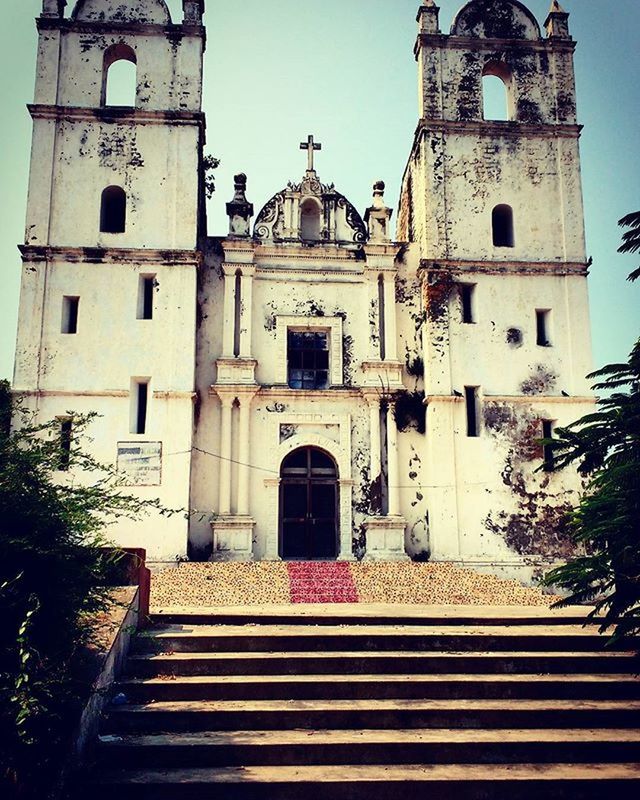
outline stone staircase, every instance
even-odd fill
[[[421,796],[437,800],[559,798],[640,797],[640,681],[634,676],[635,660],[631,649],[607,650],[595,627],[582,628],[576,612],[530,608],[413,607],[344,605],[241,608],[155,614],[152,627],[139,637],[118,691],[126,696],[128,704],[112,706],[102,727],[97,760],[79,797],[187,800],[191,798],[381,800]]]

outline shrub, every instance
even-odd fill
[[[69,468],[73,480],[58,481],[61,450],[59,421],[37,425],[19,403],[13,408],[14,430],[8,429],[12,413],[11,391],[7,382],[0,382],[0,737],[3,743],[0,759],[1,780],[14,796],[44,799],[55,779],[69,741],[69,734],[90,688],[84,667],[87,647],[93,641],[95,616],[107,607],[106,571],[112,558],[99,548],[106,546],[105,527],[121,517],[135,518],[150,505],[158,507],[156,502],[141,501],[121,491],[114,471],[95,462],[79,444],[94,415],[74,416]]]

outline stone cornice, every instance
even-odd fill
[[[529,40],[497,38],[489,38],[454,36],[441,33],[437,34],[419,33],[414,48],[414,54],[416,59],[421,48],[426,46],[435,49],[458,49],[466,51],[484,51],[509,50],[541,52],[564,52],[573,53],[576,48],[576,41],[572,39],[533,39]]]
[[[421,259],[419,270],[423,274],[428,271],[439,270],[462,273],[478,273],[496,275],[504,274],[533,275],[549,274],[556,275],[572,275],[588,276],[588,264],[583,262],[571,262],[543,261],[539,262],[517,261],[470,260],[440,259]]]
[[[482,400],[489,402],[528,404],[536,403],[570,405],[595,404],[595,396],[572,396],[566,397],[562,395],[494,395],[483,393]],[[464,397],[460,397],[453,395],[428,394],[425,399],[425,404],[428,405],[435,402],[447,404],[449,403],[460,404],[464,403]]]
[[[188,36],[206,38],[206,28],[202,25],[189,25],[173,24],[167,25],[147,23],[143,24],[131,22],[127,23],[105,22],[75,21],[69,18],[65,19],[44,17],[37,17],[36,22],[38,31],[58,30],[64,33],[119,35],[154,36],[163,35],[169,38],[173,37],[180,38]]]
[[[202,252],[195,250],[182,250],[127,248],[99,247],[79,247],[19,245],[19,249],[22,254],[23,262],[57,261],[75,263],[159,263],[169,265],[199,265],[202,261]]]
[[[33,119],[47,119],[59,121],[77,121],[81,122],[92,121],[114,124],[156,124],[191,125],[205,128],[205,116],[203,112],[197,111],[171,110],[151,110],[138,108],[120,107],[97,108],[87,107],[47,105],[43,104],[28,104],[28,109]]]
[[[36,389],[38,390],[16,388],[12,390],[15,395],[34,397],[58,397],[81,398],[101,397],[110,398],[129,398],[131,394],[130,390],[121,390],[117,389],[109,390],[58,390]],[[192,391],[153,390],[152,394],[154,399],[168,399],[195,400],[197,394]]]
[[[506,138],[522,138],[547,139],[561,138],[578,139],[584,126],[576,124],[552,123],[539,123],[533,124],[514,121],[492,121],[478,120],[464,121],[422,118],[418,123],[415,137],[414,148],[419,142],[422,134],[433,132],[452,133],[458,135],[490,136],[494,138],[498,136]]]

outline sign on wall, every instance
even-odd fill
[[[117,469],[123,476],[128,484],[139,486],[157,486],[161,484],[162,461],[162,442],[118,442]]]

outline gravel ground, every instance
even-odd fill
[[[510,605],[549,606],[554,598],[538,589],[527,588],[515,581],[508,581],[445,563],[353,563],[349,564],[360,602],[442,605]],[[291,603],[290,586],[287,564],[282,562],[253,562],[249,563],[225,563],[181,564],[176,568],[165,569],[153,575],[151,587],[151,603],[153,607],[186,606],[282,605]]]

